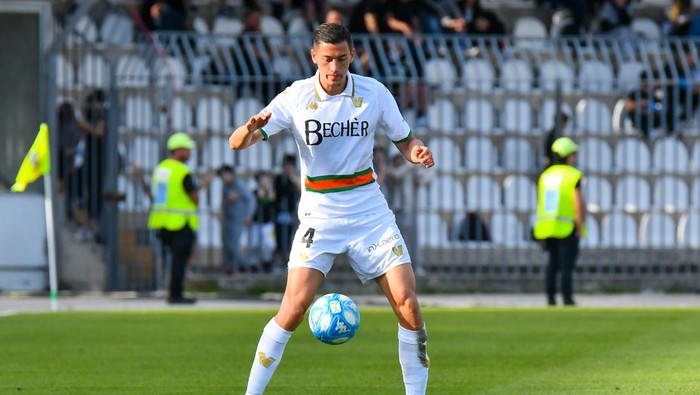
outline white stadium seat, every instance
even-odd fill
[[[642,247],[661,248],[669,248],[676,246],[677,232],[676,223],[670,215],[664,213],[654,212],[643,214],[640,223],[640,244]]]
[[[447,225],[440,215],[433,213],[418,213],[416,222],[422,225],[417,228],[417,237],[419,245],[425,247],[438,247],[447,245],[449,238]]]
[[[652,146],[653,168],[656,172],[665,172],[677,174],[688,174],[690,171],[689,161],[690,161],[688,150],[684,144],[675,137],[664,137],[654,142]]]
[[[515,172],[527,172],[533,170],[537,161],[535,157],[534,151],[529,141],[524,138],[516,137],[508,137],[504,139],[503,146],[500,157],[502,158],[502,166],[506,171]]]
[[[443,92],[447,92],[452,91],[456,87],[458,79],[457,73],[453,64],[449,60],[442,58],[434,58],[426,61],[424,65],[424,73],[426,82],[429,86],[436,87]]]
[[[668,212],[681,212],[688,209],[690,196],[688,186],[681,178],[673,176],[663,176],[655,181],[653,185],[653,207]]]
[[[491,102],[484,99],[469,98],[465,101],[465,105],[462,117],[462,123],[468,132],[475,132],[483,134],[491,134],[496,132],[494,123],[495,111]]]
[[[648,182],[642,177],[628,175],[620,178],[615,185],[615,193],[614,207],[625,210],[629,212],[642,212],[648,210],[651,206],[651,191]]]
[[[608,144],[608,143],[601,139],[600,138],[588,138],[582,139],[579,144],[579,159],[577,162],[580,168],[584,173],[587,172],[605,173],[610,172],[613,166],[613,157],[612,150]]]
[[[534,126],[532,110],[530,103],[526,100],[522,99],[515,99],[509,98],[504,101],[503,108],[501,111],[500,120],[502,129],[507,132],[522,134],[529,134],[533,133]]]
[[[700,213],[696,212],[692,212],[683,215],[679,220],[678,235],[679,244],[683,246],[694,248],[700,248]]]
[[[491,211],[499,209],[502,207],[501,198],[502,190],[496,181],[491,177],[483,175],[475,175],[468,178],[466,185],[466,206],[468,210],[480,210]]]
[[[507,91],[528,92],[532,89],[533,72],[528,62],[520,59],[511,59],[503,62],[501,66],[500,83],[501,88]]]
[[[212,131],[216,133],[226,133],[232,131],[233,126],[231,120],[231,111],[227,104],[221,99],[215,96],[201,98],[197,103],[196,108],[196,128],[201,132],[208,131]]]
[[[526,241],[522,224],[514,213],[506,211],[497,211],[492,214],[490,224],[490,228],[492,241],[496,244],[508,246],[517,246],[526,244]]]
[[[504,207],[509,210],[515,211],[530,212],[536,209],[537,205],[537,188],[534,182],[526,176],[518,175],[508,175],[503,182]]]
[[[449,175],[442,175],[433,179],[428,183],[418,188],[417,195],[417,206],[420,211],[425,212],[447,211],[458,212],[463,211],[465,206],[464,191],[464,187],[460,181],[454,177]]]
[[[651,156],[649,148],[641,139],[634,137],[624,138],[618,141],[614,149],[615,169],[617,172],[648,173],[651,169]]]
[[[587,93],[610,93],[613,91],[614,79],[614,71],[610,65],[601,61],[595,60],[588,60],[581,63],[579,67],[578,78],[578,87],[580,91]]]
[[[454,104],[449,99],[437,99],[436,101],[428,106],[427,113],[427,117],[428,127],[434,132],[446,134],[455,134],[458,120],[458,115]]]
[[[606,178],[598,176],[589,176],[584,178],[583,185],[583,195],[588,211],[596,213],[599,212],[606,212],[613,207],[613,190],[611,184]]]
[[[496,74],[491,63],[488,60],[475,58],[471,58],[464,63],[462,75],[462,84],[468,89],[483,92],[488,92],[492,90],[494,86],[496,78]]]
[[[601,245],[609,247],[634,247],[638,245],[637,238],[638,232],[637,225],[633,217],[626,213],[618,211],[613,211],[604,216],[602,220],[601,231]]]
[[[493,172],[497,164],[497,155],[496,148],[490,139],[486,137],[474,137],[472,138],[467,138],[465,145],[465,170],[470,171],[480,170],[483,171]]]
[[[564,61],[553,59],[542,62],[539,71],[539,84],[541,89],[548,92],[554,92],[561,88],[561,93],[568,93],[573,90],[575,79],[573,70]]]
[[[602,134],[603,135],[612,133],[612,113],[607,104],[597,99],[581,99],[576,106],[576,128],[578,133]]]

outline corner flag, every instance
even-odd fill
[[[50,161],[49,138],[48,128],[47,124],[42,123],[38,133],[33,143],[23,161],[16,177],[16,183],[10,188],[14,192],[23,192],[28,184],[34,181],[40,176],[46,174],[50,171]]]

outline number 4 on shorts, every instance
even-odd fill
[[[313,228],[309,228],[304,235],[301,240],[304,243],[306,243],[306,247],[309,248],[313,242],[313,238],[315,234],[315,229]]]

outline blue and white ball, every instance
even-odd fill
[[[309,325],[312,333],[319,340],[325,343],[335,345],[344,343],[348,341],[355,335],[359,328],[360,322],[360,315],[357,307],[353,300],[345,295],[336,293],[331,293],[318,298],[311,306],[309,312]]]

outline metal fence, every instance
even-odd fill
[[[579,164],[585,175],[584,193],[589,213],[578,278],[604,282],[619,279],[697,287],[700,249],[700,130],[698,126],[698,42],[685,40],[623,41],[602,37],[581,37],[552,40],[539,40],[509,37],[427,36],[416,38],[359,35],[354,37],[357,54],[352,71],[375,77],[390,87],[412,129],[435,151],[438,167],[427,171],[417,169],[384,187],[419,269],[442,279],[472,281],[526,280],[540,277],[544,253],[530,235],[534,217],[537,177],[542,168],[544,138],[550,129],[560,127],[581,144]],[[108,39],[120,31],[102,32],[102,40],[90,36],[97,28],[81,25],[51,56],[57,104],[65,107],[57,115],[59,128],[74,122],[82,131],[62,141],[62,188],[72,220],[89,227],[106,247],[112,289],[149,290],[162,286],[161,264],[146,225],[149,203],[146,189],[152,168],[164,157],[166,136],[175,131],[187,131],[199,143],[189,164],[199,176],[230,163],[254,187],[254,175],[261,170],[279,172],[283,155],[297,152],[291,136],[279,136],[237,154],[228,149],[227,136],[292,81],[312,74],[315,69],[308,55],[311,39],[306,35],[294,35],[159,33],[148,39],[130,38],[126,44]],[[201,228],[192,269],[203,274],[221,272],[221,181],[216,179],[200,200]],[[387,148],[388,163],[398,151],[382,137],[376,143]],[[570,122],[562,125],[559,113],[569,114]]]

